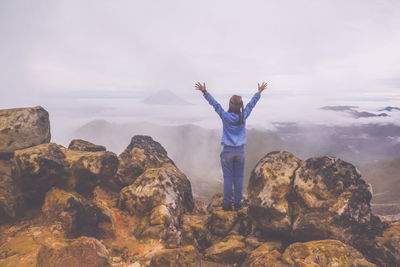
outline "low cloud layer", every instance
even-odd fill
[[[395,0],[339,1],[214,1],[208,0],[199,2],[178,0],[166,1],[114,1],[42,0],[36,1],[12,0],[0,2],[0,72],[1,108],[21,106],[41,105],[48,109],[53,118],[53,126],[60,127],[97,118],[117,120],[130,119],[188,122],[210,125],[213,115],[194,86],[195,81],[205,81],[209,89],[223,105],[231,94],[241,94],[248,100],[257,89],[257,82],[268,81],[269,87],[254,114],[253,123],[266,128],[273,121],[348,122],[347,118],[335,113],[326,113],[321,117],[315,110],[324,105],[355,105],[372,110],[388,106],[400,106],[400,52],[400,2]],[[148,107],[139,102],[159,90],[169,89],[188,101],[197,104],[192,107]],[[382,120],[394,121],[393,117]],[[61,127],[53,132],[62,132]]]

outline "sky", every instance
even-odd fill
[[[155,1],[63,0],[0,0],[0,108],[42,105],[51,113],[54,128],[95,119],[116,120],[120,119],[163,120],[168,116],[182,118],[181,122],[201,122],[212,113],[204,104],[200,92],[193,90],[197,81],[205,82],[209,91],[223,103],[233,94],[242,94],[247,101],[257,89],[257,83],[265,81],[270,85],[261,99],[266,111],[256,114],[253,123],[277,120],[314,120],[313,109],[329,104],[358,105],[366,109],[374,110],[389,105],[400,106],[400,0],[298,0],[264,1],[209,0],[199,1],[181,0]],[[192,107],[158,107],[141,105],[140,100],[159,90],[170,90],[196,105]]]

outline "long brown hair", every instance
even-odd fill
[[[240,119],[239,120],[239,125],[244,123],[243,112],[243,102],[241,96],[235,95],[233,95],[230,99],[229,103],[229,107],[228,112],[232,112],[238,114]]]

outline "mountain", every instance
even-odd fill
[[[391,161],[365,164],[360,166],[363,175],[366,180],[374,185],[374,202],[381,204],[393,203],[400,204],[400,157]]]
[[[166,105],[192,105],[192,103],[188,102],[182,98],[171,91],[169,90],[159,90],[161,91],[157,91],[155,94],[148,96],[145,100],[144,98],[143,103],[149,104]]]
[[[386,107],[378,111],[389,111],[387,112],[396,111],[400,111],[400,108],[399,107],[395,107],[390,106]]]
[[[361,118],[380,117],[385,117],[389,116],[389,115],[385,113],[381,113],[377,114],[369,112],[361,111],[361,112],[354,109],[359,108],[356,106],[326,106],[321,108],[321,109],[326,110],[342,112],[345,112],[351,115],[352,117],[357,118]]]
[[[400,127],[392,124],[370,124],[351,126],[299,125],[295,123],[275,123],[275,131],[253,128],[247,129],[246,161],[245,168],[245,182],[247,182],[253,168],[261,157],[274,150],[282,150],[291,151],[301,158],[329,155],[336,156],[353,163],[358,167],[376,162],[386,162],[400,157],[400,142],[394,142],[396,136],[400,138]],[[121,153],[129,142],[133,135],[149,135],[160,142],[166,149],[169,155],[174,161],[189,177],[193,185],[193,193],[205,201],[209,201],[213,195],[221,189],[223,180],[221,171],[219,154],[222,148],[220,144],[221,129],[207,129],[191,124],[175,126],[166,126],[143,122],[119,124],[105,121],[92,121],[73,132],[69,139],[82,139],[106,146],[110,150],[116,153]],[[365,175],[369,172],[362,171],[366,180],[374,186],[376,192],[382,192],[379,188],[387,182]],[[389,194],[385,201],[395,201],[395,194]],[[400,180],[400,172],[395,172],[396,177]]]

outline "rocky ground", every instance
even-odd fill
[[[49,122],[44,109],[37,108],[0,111],[1,150],[0,155],[0,266],[127,266],[131,267],[150,266],[390,266],[400,266],[400,222],[382,220],[371,212],[371,189],[353,165],[333,157],[313,158],[303,161],[291,153],[283,151],[272,152],[262,157],[252,172],[248,187],[247,205],[238,211],[225,211],[221,209],[222,194],[217,194],[208,205],[193,198],[190,180],[169,157],[163,146],[148,136],[134,136],[124,152],[118,156],[102,147],[82,140],[73,140],[68,148],[49,142]],[[29,132],[33,137],[28,143]]]

